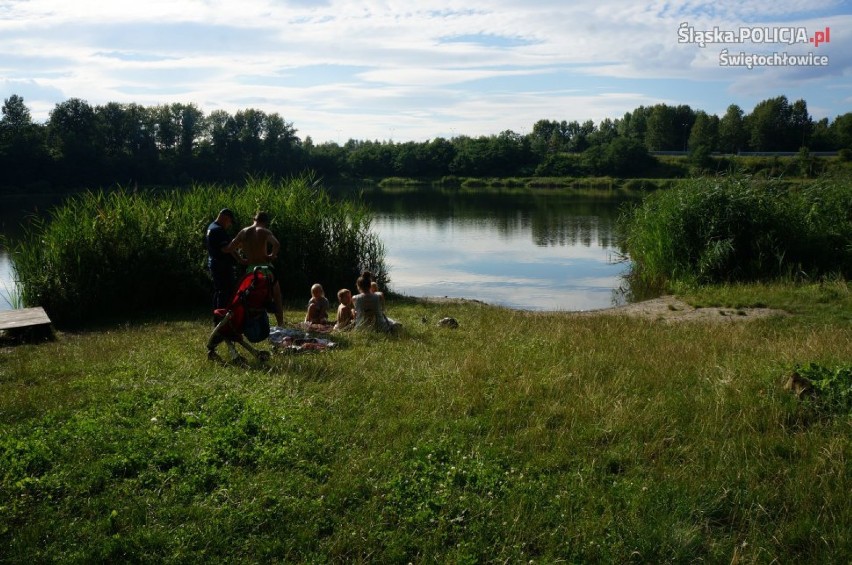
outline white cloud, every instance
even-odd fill
[[[835,115],[844,112],[850,92],[839,92],[849,81],[852,18],[837,1],[685,2],[619,2],[540,0],[523,4],[506,0],[467,2],[449,0],[420,2],[331,0],[327,2],[240,0],[69,2],[54,0],[9,1],[0,4],[0,95],[8,98],[18,80],[31,85],[26,101],[36,119],[45,119],[52,105],[74,96],[98,105],[111,101],[150,104],[194,101],[204,110],[245,108],[251,99],[260,110],[279,113],[316,140],[387,138],[393,127],[395,139],[426,139],[452,132],[479,135],[530,128],[537,119],[596,120],[617,117],[641,104],[669,101],[712,111],[736,102],[747,108],[757,101],[795,89],[813,105]],[[718,67],[718,46],[702,48],[676,43],[679,23],[725,29],[743,25],[793,25],[816,29],[832,26],[832,43],[821,47],[833,60],[829,70],[757,69],[747,73]],[[317,65],[360,69],[312,83],[304,81]]]

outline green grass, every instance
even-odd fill
[[[413,562],[730,563],[846,563],[852,556],[852,507],[849,503],[852,419],[845,413],[823,412],[781,388],[791,369],[812,363],[833,371],[852,360],[852,296],[845,282],[818,284],[709,287],[684,294],[692,304],[760,305],[789,309],[795,316],[733,324],[673,324],[619,317],[577,317],[564,313],[524,313],[475,304],[435,304],[388,296],[389,313],[406,325],[401,337],[344,334],[336,351],[274,357],[268,367],[224,367],[205,361],[208,316],[140,321],[61,335],[53,342],[4,348],[0,357],[0,562]],[[457,331],[434,326],[445,315],[459,320]],[[301,319],[303,306],[293,304],[286,313],[289,320]]]

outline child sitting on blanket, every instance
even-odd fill
[[[314,284],[311,288],[311,293],[312,297],[309,301],[306,316],[304,322],[311,324],[326,325],[330,323],[328,320],[328,311],[330,304],[328,300],[325,296],[323,287],[319,284]]]
[[[338,291],[337,295],[340,303],[337,310],[337,318],[334,327],[335,330],[345,330],[350,328],[354,320],[354,306],[352,302],[352,294],[350,290],[345,288]]]

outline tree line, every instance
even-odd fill
[[[803,99],[790,103],[785,96],[763,100],[748,114],[733,103],[721,118],[685,105],[641,106],[617,119],[577,121],[538,120],[526,135],[507,130],[493,136],[436,138],[421,143],[350,139],[342,145],[335,142],[314,143],[310,137],[299,138],[296,127],[278,114],[250,108],[231,113],[220,109],[206,114],[194,104],[177,103],[154,106],[115,102],[94,106],[77,97],[56,104],[45,123],[35,123],[22,97],[15,94],[4,100],[0,122],[0,191],[59,190],[115,185],[179,185],[197,182],[240,182],[250,175],[286,178],[310,170],[325,178],[375,179],[395,176],[417,178],[543,176],[650,176],[659,164],[650,152],[685,151],[693,163],[705,165],[714,153],[801,151],[839,151],[847,158],[852,152],[852,112],[814,122]]]

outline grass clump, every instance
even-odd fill
[[[826,275],[852,276],[852,187],[849,179],[828,179],[793,187],[779,181],[760,181],[746,177],[695,178],[669,190],[655,192],[623,215],[620,221],[624,247],[633,262],[633,277],[639,282],[653,286],[675,283],[710,283],[808,277],[815,278]]]
[[[262,179],[251,179],[243,186],[196,186],[190,189],[157,193],[128,191],[91,192],[71,198],[51,212],[49,219],[34,219],[22,239],[11,247],[23,304],[43,306],[55,323],[62,325],[119,313],[129,316],[152,309],[173,310],[208,302],[210,290],[203,239],[205,229],[221,207],[234,209],[242,225],[248,225],[256,210],[268,210],[273,218],[271,228],[283,245],[276,266],[284,294],[305,296],[311,284],[319,281],[331,290],[351,285],[362,268],[371,268],[383,282],[386,275],[381,242],[370,230],[371,215],[362,204],[351,201],[331,202],[324,190],[313,185],[308,177],[277,183]]]
[[[831,368],[814,363],[810,363],[803,366],[797,367],[795,371],[798,376],[804,379],[811,386],[815,401],[829,413],[852,414],[852,365],[844,365]]]

